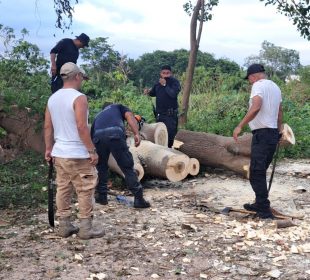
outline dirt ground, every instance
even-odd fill
[[[145,194],[152,204],[152,209],[138,210],[117,202],[114,196],[110,196],[109,206],[95,205],[95,220],[105,226],[106,234],[103,238],[83,241],[74,236],[67,238],[58,238],[48,225],[46,209],[39,209],[35,212],[6,210],[1,212],[0,221],[0,279],[63,279],[189,279],[310,279],[310,160],[280,161],[275,174],[270,197],[273,207],[284,213],[303,215],[303,219],[293,219],[295,226],[284,228],[276,228],[276,221],[268,220],[259,220],[246,214],[232,213],[225,215],[217,212],[228,205],[241,208],[244,203],[252,201],[254,196],[248,181],[237,176],[230,172],[214,169],[203,172],[197,177],[188,178],[180,183],[171,183],[166,181],[148,180],[143,182],[146,187]]]

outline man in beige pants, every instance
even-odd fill
[[[74,63],[68,62],[61,67],[60,74],[64,82],[64,86],[50,97],[46,108],[44,125],[46,150],[45,157],[46,161],[54,160],[54,164],[56,169],[56,181],[57,187],[56,202],[57,210],[56,215],[59,219],[59,235],[66,238],[76,232],[81,239],[87,239],[101,237],[104,235],[103,229],[94,229],[92,225],[92,216],[94,192],[98,178],[95,166],[98,161],[98,156],[91,139],[87,121],[88,117],[88,104],[86,96],[79,91],[82,83],[85,77],[85,72]],[[73,191],[73,186],[77,194],[79,206],[80,229],[72,225],[70,221],[71,211],[71,202]]]

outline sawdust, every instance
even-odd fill
[[[275,175],[270,197],[274,207],[281,212],[304,215],[304,219],[293,221],[297,226],[285,228],[277,228],[274,221],[262,221],[240,214],[221,215],[212,210],[230,206],[241,207],[244,203],[252,201],[254,197],[248,181],[228,172],[217,170],[208,170],[197,177],[188,178],[181,183],[170,183],[166,181],[151,180],[143,182],[145,186],[154,186],[145,190],[146,197],[152,202],[152,209],[136,210],[117,202],[114,196],[110,196],[109,206],[96,205],[95,218],[106,227],[106,236],[100,239],[83,241],[74,236],[66,239],[59,238],[48,226],[46,209],[38,209],[34,212],[7,210],[1,211],[0,236],[0,279],[64,279],[218,279],[310,279],[310,228],[309,224],[310,210],[309,160],[280,163]],[[205,201],[210,208],[201,208],[196,205],[201,200]],[[295,192],[297,186],[301,186],[306,190],[302,192]]]

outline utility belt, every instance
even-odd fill
[[[158,118],[161,114],[162,115],[177,117],[178,115],[178,109],[170,108],[166,111],[161,112],[157,112],[157,116]]]

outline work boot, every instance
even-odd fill
[[[108,203],[108,201],[107,194],[103,195],[102,194],[98,195],[95,199],[96,203],[98,203],[102,205],[107,205]]]
[[[143,190],[141,187],[135,195],[134,198],[134,208],[149,208],[151,206],[149,202],[144,199],[143,194]]]
[[[93,238],[97,238],[102,237],[106,234],[105,233],[104,229],[101,228],[96,230],[92,224],[92,217],[88,217],[90,218],[86,218],[80,219],[80,229],[78,233],[78,237],[81,239],[85,240]]]
[[[259,218],[264,219],[274,219],[276,218],[273,214],[270,209],[269,210],[261,211],[256,212],[256,216]]]
[[[74,234],[78,233],[79,229],[79,228],[74,226],[70,221],[70,217],[59,218],[59,229],[58,234],[61,238],[62,237],[66,238]]]
[[[258,212],[264,210],[256,203],[251,203],[253,204],[247,203],[243,205],[244,209],[249,210],[247,211],[251,211]]]

